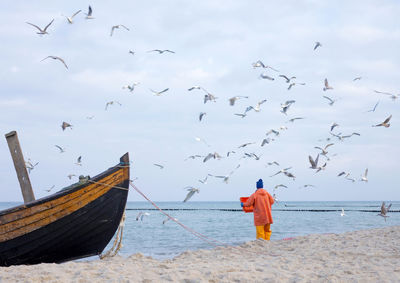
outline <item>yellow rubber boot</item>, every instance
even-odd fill
[[[269,241],[271,236],[272,232],[270,228],[270,224],[266,224],[264,227],[264,234],[265,238],[264,239]]]
[[[265,239],[265,230],[264,228],[266,227],[262,226],[256,226],[256,238],[258,239],[262,238],[260,239]]]

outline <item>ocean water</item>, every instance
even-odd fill
[[[275,240],[311,234],[336,233],[358,230],[400,225],[400,212],[389,212],[387,220],[377,215],[382,201],[354,202],[285,202],[281,201],[273,206],[272,212],[274,223],[271,227],[272,233],[271,240]],[[126,256],[136,253],[140,253],[159,259],[171,258],[187,250],[209,249],[215,246],[200,239],[187,231],[173,221],[163,222],[166,217],[147,202],[128,202],[127,206],[122,248],[120,254]],[[229,245],[238,245],[255,239],[255,228],[253,224],[253,214],[241,211],[240,202],[158,202],[157,205],[170,215],[191,229],[219,242]],[[392,201],[391,210],[400,211],[400,201]],[[18,203],[0,203],[0,209],[11,207]],[[141,212],[150,214],[137,221],[136,217]],[[346,216],[340,216],[342,207],[345,211]]]

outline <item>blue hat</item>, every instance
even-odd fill
[[[262,179],[259,179],[256,184],[257,189],[262,188],[263,188],[263,183]]]

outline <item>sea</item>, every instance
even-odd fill
[[[162,224],[167,217],[148,202],[128,202],[126,208],[126,218],[123,233],[122,247],[119,254],[123,256],[127,256],[138,253],[161,260],[170,259],[188,250],[211,249],[219,245],[238,245],[254,240],[256,236],[252,213],[243,213],[239,202],[156,202],[156,205],[169,215],[177,219],[180,225],[171,220]],[[382,201],[298,201],[281,201],[273,205],[272,210],[273,219],[271,241],[313,234],[340,233],[358,230],[378,228],[400,225],[400,201],[387,201],[386,204],[393,203],[386,219],[378,215]],[[0,210],[18,205],[21,203],[1,202]],[[343,208],[346,216],[340,216]],[[113,239],[105,250],[111,247]]]

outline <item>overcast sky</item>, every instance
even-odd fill
[[[129,152],[132,162],[131,175],[140,189],[154,201],[179,201],[184,199],[186,185],[200,188],[200,193],[193,196],[192,201],[231,201],[253,193],[258,178],[263,178],[266,189],[272,192],[274,185],[283,184],[288,187],[276,191],[279,200],[400,200],[398,173],[400,152],[399,100],[373,90],[399,95],[400,30],[398,20],[400,5],[398,1],[257,1],[172,1],[80,1],[2,1],[0,12],[0,76],[0,128],[2,134],[17,130],[25,158],[39,163],[30,175],[36,198],[49,194],[44,190],[54,186],[56,191],[78,180],[66,178],[68,174],[93,176],[116,164],[125,152]],[[22,196],[6,141],[4,137],[0,141],[0,185],[1,201],[22,201]],[[324,147],[327,143],[335,143],[328,150],[330,159],[323,171],[317,173],[309,167],[308,155],[316,157],[319,151],[314,146]],[[270,129],[277,129],[287,126],[271,143],[261,147],[261,143]],[[204,92],[200,90],[187,91],[193,85],[199,85],[217,97],[216,102],[203,103]],[[226,184],[220,179],[209,177],[206,185],[198,182],[209,174],[226,175],[240,165]],[[198,154],[204,156],[215,151],[225,158],[203,162],[202,158],[185,160],[188,156]],[[340,124],[332,132],[344,135],[356,132],[361,134],[341,141],[329,134],[333,122]],[[260,112],[250,111],[245,119],[235,115],[265,99]],[[40,36],[28,22],[44,27],[54,18],[53,24],[48,28],[49,35]],[[287,166],[296,177],[295,181],[282,174],[268,177]],[[280,75],[296,76],[297,85],[288,90],[288,85]],[[280,104],[288,100],[295,100],[285,115],[280,112]],[[278,70],[253,68],[251,64],[258,60]],[[42,59],[50,55],[62,57],[68,66],[68,71],[59,61]],[[382,122],[391,114],[390,128],[371,126]],[[249,96],[230,106],[228,100],[232,96]],[[176,54],[147,52],[154,49],[172,49]],[[70,25],[63,15],[70,15],[82,9]],[[85,20],[88,5],[92,6],[94,20]],[[111,26],[122,24],[131,30],[118,29],[110,36]],[[336,176],[342,171],[348,172],[355,182]],[[140,81],[132,93],[121,87]],[[370,169],[367,183],[359,181],[366,168]],[[143,200],[136,192],[130,191],[129,200]],[[160,96],[153,95],[150,89],[159,90],[170,89]],[[73,129],[61,130],[63,120],[73,125]],[[263,72],[273,77],[274,81],[258,78]],[[254,153],[261,158],[242,158],[245,153]],[[333,90],[323,91],[325,77]],[[337,100],[331,107],[323,94]],[[106,103],[115,100],[123,105],[111,105],[105,110]],[[82,156],[82,166],[74,165],[78,156]],[[305,117],[290,124],[286,121],[295,117]],[[54,145],[65,147],[67,151],[60,153]],[[198,117],[200,112],[207,112],[200,123]],[[210,146],[195,140],[201,136]],[[323,45],[313,51],[316,40]],[[375,112],[366,112],[379,102]],[[300,188],[306,184],[313,184],[315,188]],[[275,160],[281,165],[265,166]],[[239,149],[240,144],[256,143]],[[327,160],[320,155],[320,166]],[[157,168],[154,163],[163,165],[164,169]],[[226,158],[226,152],[236,151]]]

